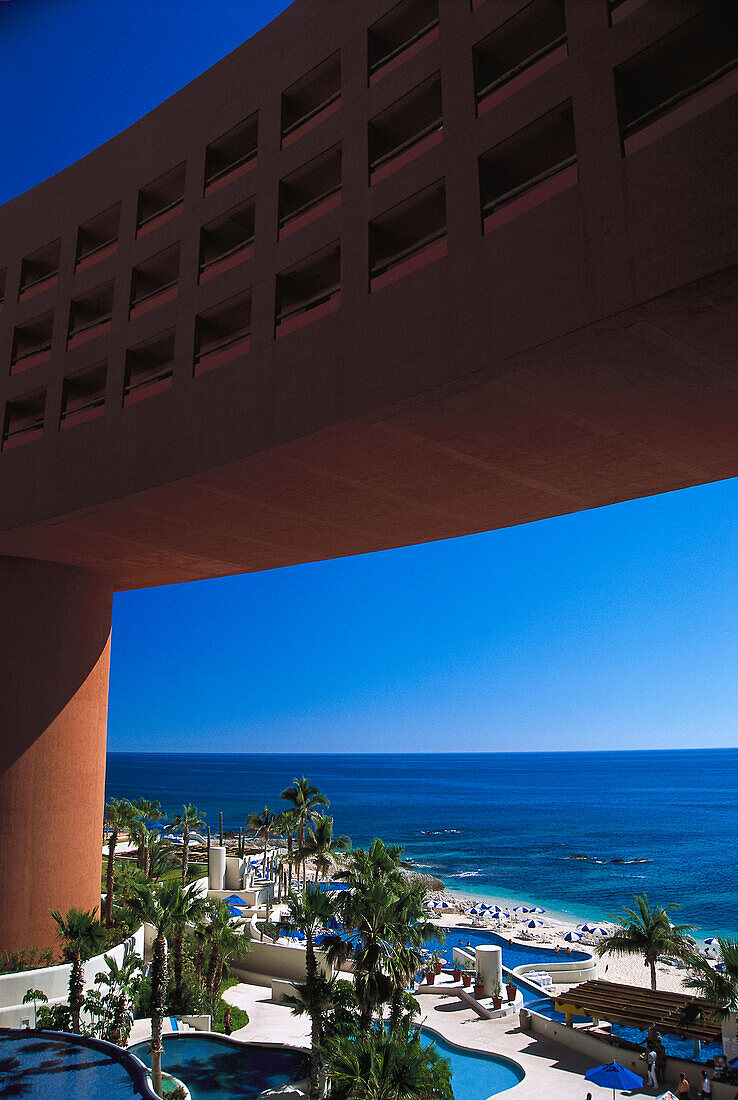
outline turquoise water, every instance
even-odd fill
[[[230,1041],[222,1036],[165,1036],[162,1069],[185,1082],[194,1100],[254,1100],[265,1089],[278,1087],[304,1078],[303,1059],[299,1052],[282,1049],[240,1044]],[[149,1043],[143,1042],[129,1049],[150,1068]]]
[[[620,911],[639,892],[659,902],[680,901],[679,920],[698,925],[702,936],[714,933],[738,934],[738,863],[730,856],[738,845],[738,749],[711,751],[382,755],[196,755],[108,754],[106,797],[159,798],[168,814],[180,811],[184,801],[197,804],[215,831],[220,810],[227,828],[242,826],[249,811],[280,807],[279,793],[297,777],[305,774],[330,798],[336,832],[350,835],[355,845],[365,845],[377,835],[403,845],[417,867],[443,879],[449,886],[479,895],[499,895],[596,920]]]
[[[427,940],[426,947],[430,952],[439,951],[451,966],[452,951],[454,947],[464,948],[469,942],[473,950],[479,944],[495,944],[502,947],[502,964],[509,969],[525,964],[543,964],[547,962],[582,961],[592,956],[582,951],[574,951],[569,955],[562,953],[556,953],[554,949],[507,942],[503,937],[491,932],[466,928],[448,928],[446,932],[446,938],[443,945],[437,940]]]
[[[525,1073],[518,1065],[493,1055],[488,1055],[463,1050],[449,1043],[427,1029],[421,1029],[421,1043],[425,1046],[435,1044],[438,1053],[450,1061],[452,1074],[452,1084],[455,1100],[483,1100],[511,1088],[523,1079]]]
[[[132,1059],[108,1045],[97,1045],[75,1039],[53,1039],[35,1034],[23,1036],[0,1031],[0,1099],[21,1098],[25,1100],[53,1100],[58,1097],[67,1100],[100,1100],[104,1097],[113,1100],[129,1100],[153,1095],[144,1089],[144,1074],[140,1067],[131,1069]]]

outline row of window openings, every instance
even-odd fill
[[[576,156],[570,103],[566,103],[537,121],[524,133],[496,148],[478,161],[484,232],[576,182]],[[445,186],[441,180],[404,201],[370,224],[369,288],[372,293],[446,254],[446,213]],[[275,334],[277,339],[331,312],[340,306],[340,244],[329,246],[276,277]],[[197,317],[194,373],[198,375],[248,353],[250,346],[250,293]],[[126,404],[171,385],[173,331],[128,352],[125,397]],[[22,369],[43,361],[50,355],[53,314],[16,329],[13,351],[13,366]],[[69,344],[109,324],[109,305],[112,287],[107,285],[82,303],[73,303]],[[157,269],[161,294],[172,291],[165,272],[173,261],[173,249],[161,256]],[[147,289],[132,305],[153,301]],[[25,434],[27,425],[18,425],[19,437]],[[93,395],[92,410],[102,403]],[[92,416],[87,406],[81,411]]]
[[[729,78],[737,62],[735,21],[725,0],[720,0],[622,66],[614,75],[625,153],[636,150],[647,138],[638,134],[688,98],[724,77]],[[479,115],[566,57],[566,34],[562,0],[534,0],[474,48],[475,88]],[[369,177],[374,184],[442,140],[441,78],[436,74],[389,107],[369,123]],[[316,158],[280,183],[279,237],[283,238],[340,203],[340,145]],[[206,188],[242,173],[256,154],[256,114],[208,149]],[[140,192],[138,236],[176,215],[184,200],[184,163]],[[120,204],[80,227],[75,270],[80,271],[116,251]],[[23,260],[19,301],[57,282],[61,241],[57,240]],[[203,231],[216,239],[221,231],[234,236],[231,214]],[[253,213],[250,236],[234,240],[234,251],[247,249],[253,238]],[[227,264],[228,254],[208,258],[207,265]],[[4,273],[0,271],[0,309],[4,295]]]
[[[576,150],[571,104],[569,100],[479,158],[480,197],[484,232],[577,181]],[[404,201],[370,224],[373,240],[370,276],[372,290],[397,277],[394,269],[431,246],[445,236],[445,194],[442,213],[438,206],[440,190],[435,184]],[[202,230],[199,281],[206,281],[242,261],[253,249],[253,199]],[[178,243],[134,269],[128,317],[134,318],[177,296],[180,258]],[[71,303],[67,342],[69,350],[109,330],[112,306],[113,284],[109,283]],[[16,327],[10,372],[21,371],[44,361],[50,354],[53,312]],[[297,290],[300,268],[277,315],[277,334],[298,326],[292,315],[300,315],[337,298],[338,278],[318,279],[314,289],[320,300],[314,302],[311,285],[304,294]],[[284,225],[290,226],[290,215],[305,216],[299,198],[293,198],[294,210],[286,211]]]

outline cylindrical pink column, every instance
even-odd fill
[[[0,876],[0,951],[56,945],[56,929],[49,910],[99,908],[112,588],[110,582],[87,570],[18,558],[0,557]]]

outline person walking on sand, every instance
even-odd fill
[[[699,1098],[706,1098],[712,1096],[712,1090],[711,1083],[706,1070],[702,1070],[702,1080],[699,1095],[698,1093]]]

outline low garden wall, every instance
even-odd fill
[[[522,1030],[540,1037],[553,1040],[591,1059],[597,1064],[607,1063],[615,1059],[622,1065],[645,1078],[645,1065],[638,1052],[617,1046],[581,1027],[568,1027],[563,1023],[549,1019],[528,1009],[522,1009],[520,1013],[520,1026]],[[689,1080],[693,1090],[699,1085],[702,1067],[691,1061],[668,1057],[667,1062],[665,1088],[677,1085],[681,1071]],[[718,1082],[712,1082],[714,1100],[734,1100],[736,1087]]]
[[[0,976],[0,1027],[15,1028],[34,1025],[34,1010],[32,1004],[22,1004],[23,997],[28,989],[37,989],[45,994],[50,1004],[66,1003],[71,964],[63,964]],[[142,955],[144,947],[144,930],[142,925],[137,932],[123,943],[104,953],[113,957],[119,965],[132,950]],[[83,967],[85,989],[92,988],[96,974],[107,969],[103,955],[98,955],[87,961]]]

